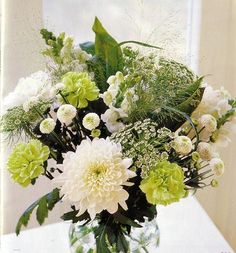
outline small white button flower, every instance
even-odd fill
[[[198,146],[197,150],[202,160],[207,161],[211,160],[211,159],[213,156],[213,151],[212,147],[209,143],[203,142],[202,142],[198,144]]]
[[[216,118],[209,114],[205,114],[203,115],[202,115],[199,121],[201,127],[204,127],[205,130],[209,132],[214,132],[217,128],[217,123]]]
[[[100,122],[100,120],[99,116],[95,113],[88,113],[83,119],[82,123],[85,128],[91,131],[92,130],[99,126]]]
[[[49,134],[50,133],[55,129],[56,123],[52,118],[46,118],[48,119],[44,119],[40,124],[39,128],[41,133],[45,134]]]
[[[192,142],[190,138],[186,136],[179,136],[175,138],[173,145],[173,147],[176,151],[178,153],[182,155],[186,155],[190,153],[193,148],[193,146]]]
[[[61,82],[59,84],[58,82],[55,86],[56,90],[59,90],[57,91],[62,90],[65,86],[65,84]]]
[[[76,115],[77,112],[75,107],[69,104],[65,104],[60,106],[57,112],[57,116],[58,120],[62,123],[65,123],[67,125],[71,123],[73,119]]]
[[[210,164],[209,162],[210,167],[216,176],[221,176],[224,172],[224,162],[219,158],[213,158],[212,160],[211,158]]]

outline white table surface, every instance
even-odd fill
[[[150,253],[235,253],[205,212],[198,202],[193,196],[166,207],[158,206],[158,215],[157,220],[160,230],[160,246],[156,250]],[[68,232],[69,224],[65,223],[58,223],[24,231],[17,237],[15,234],[2,235],[1,239],[1,253],[70,253],[68,245]]]

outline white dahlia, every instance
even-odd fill
[[[82,141],[75,152],[68,152],[65,156],[63,164],[63,172],[59,177],[55,179],[61,186],[61,194],[64,195],[63,199],[66,199],[73,203],[79,210],[78,216],[82,214],[87,210],[93,220],[97,214],[106,209],[110,213],[115,213],[118,209],[118,204],[126,210],[127,206],[125,201],[128,199],[129,195],[127,191],[122,187],[133,185],[128,180],[136,175],[135,173],[128,169],[132,163],[132,159],[126,158],[122,158],[122,150],[121,145],[111,141],[109,138],[105,139],[101,138],[101,139],[96,138],[92,140],[87,139]]]

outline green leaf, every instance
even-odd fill
[[[88,54],[95,55],[95,46],[94,42],[93,42],[87,41],[89,42],[86,42],[79,44],[81,49],[88,53]]]
[[[55,205],[55,204],[59,202],[61,198],[59,194],[59,189],[55,188],[53,191],[45,195],[36,201],[31,205],[27,208],[21,216],[17,223],[15,231],[18,236],[20,232],[22,227],[23,226],[27,227],[28,222],[33,211],[37,206],[36,216],[39,223],[41,225],[44,221],[48,214],[48,210],[52,210]]]
[[[75,223],[79,222],[77,221],[90,220],[90,216],[89,216],[88,212],[83,213],[82,215],[78,216],[77,215],[79,211],[78,210],[75,210],[68,212],[62,215],[61,218],[62,219],[66,221],[66,220],[70,220],[74,223]]]
[[[119,213],[116,213],[112,216],[114,216],[114,219],[122,224],[123,224],[135,227],[140,227],[138,228],[142,227],[141,225],[127,217],[126,216]]]
[[[205,88],[200,88],[203,78],[202,76],[201,78],[197,79],[194,83],[188,86],[187,88],[177,95],[182,102],[177,105],[176,108],[181,111],[187,113],[189,116],[195,110],[201,101],[203,95],[204,89]]]
[[[111,75],[122,69],[123,66],[122,53],[121,49],[119,45],[115,39],[110,35],[102,25],[98,18],[96,17],[92,28],[96,35],[95,38],[95,55],[102,58],[101,59],[105,61],[106,67],[106,76],[107,78]]]
[[[119,46],[123,46],[122,45],[130,43],[137,44],[142,46],[147,47],[158,49],[162,49],[162,48],[152,45],[142,42],[131,40],[129,41],[124,41],[118,44]]]
[[[118,252],[128,252],[129,246],[129,244],[125,237],[123,233],[119,233],[118,235],[117,244],[117,248]]]
[[[47,219],[48,215],[47,201],[46,197],[42,197],[44,198],[41,198],[38,204],[38,207],[36,213],[36,217],[39,224],[42,225],[46,217]]]
[[[106,242],[106,238],[107,234],[106,225],[104,225],[100,224],[94,232],[95,233],[96,245],[96,251],[97,249],[96,253],[111,253],[111,252],[108,248],[108,246]]]

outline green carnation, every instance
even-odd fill
[[[147,201],[152,204],[156,204],[167,205],[179,201],[179,199],[186,196],[186,192],[184,182],[183,183],[184,178],[184,174],[182,168],[175,163],[171,163],[167,161],[162,161],[157,163],[155,167],[152,168],[149,175],[146,179],[142,180],[140,187],[142,191],[146,194]]]
[[[24,187],[28,186],[31,183],[32,179],[36,178],[44,172],[43,163],[48,159],[50,151],[48,146],[44,145],[38,140],[31,140],[27,143],[20,143],[14,148],[12,153],[9,158],[7,164],[8,169],[11,174],[12,179]]]
[[[92,101],[97,99],[99,95],[99,90],[96,85],[95,82],[91,81],[91,79],[88,74],[89,73],[83,72],[79,73],[75,72],[69,72],[63,76],[63,82],[65,85],[64,89],[62,91],[62,95],[67,99],[69,103],[78,108],[83,108],[87,107],[88,103],[88,101]]]

